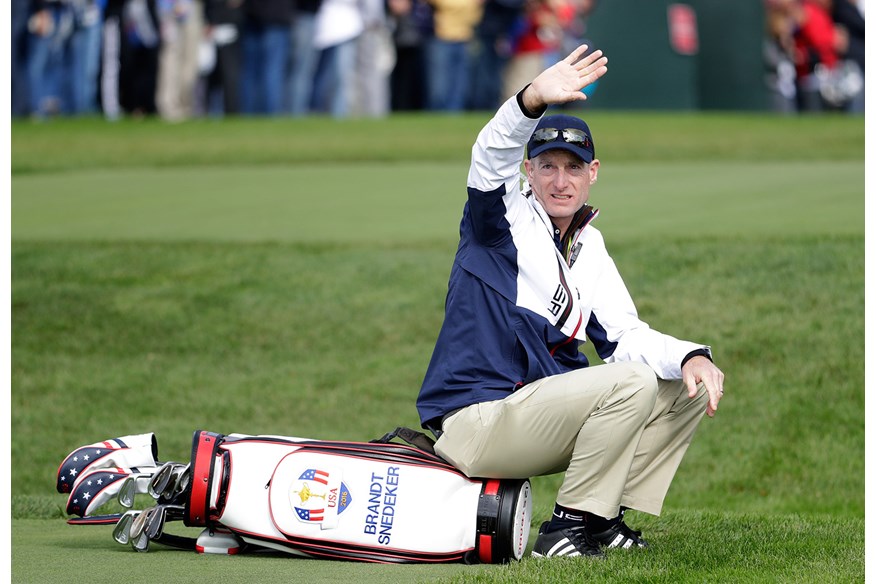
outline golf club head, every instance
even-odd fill
[[[148,494],[157,500],[165,493],[169,486],[173,485],[175,480],[174,471],[176,463],[168,462],[161,466],[151,478],[147,490]]]
[[[178,469],[175,484],[170,499],[173,499],[187,490],[191,481],[191,471],[190,464],[186,464]]]
[[[137,494],[146,494],[150,483],[154,473],[147,471],[144,472],[135,472],[126,477],[119,490],[118,496],[118,501],[123,507],[132,508]]]
[[[132,539],[132,545],[133,549],[139,552],[147,552],[149,547],[149,539],[146,533],[142,532],[136,539]]]
[[[140,511],[128,511],[120,517],[113,530],[113,539],[120,544],[124,545],[130,543],[130,534],[131,526],[134,520],[140,513]]]
[[[155,474],[150,481],[147,490],[152,497],[157,500],[161,499],[166,502],[170,502],[187,487],[190,481],[190,465],[172,462],[168,462],[163,465]]]
[[[137,491],[136,477],[132,475],[125,479],[118,493],[118,500],[121,506],[129,509],[133,507],[134,502]]]
[[[147,519],[144,531],[149,540],[154,540],[161,536],[167,515],[167,507],[164,505],[158,505],[148,519]]]
[[[141,534],[144,532],[147,520],[154,512],[155,508],[153,507],[143,511],[134,518],[131,524],[129,532],[129,537],[131,541],[135,541],[139,539]]]

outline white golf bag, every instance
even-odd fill
[[[210,553],[237,553],[248,548],[271,549],[306,557],[391,563],[422,562],[502,563],[523,557],[530,530],[532,500],[529,480],[471,479],[433,453],[429,437],[402,427],[380,439],[368,443],[311,440],[284,436],[223,435],[199,430],[194,433],[190,464],[154,462],[154,474],[144,482],[143,461],[137,459],[140,474],[117,467],[110,470],[126,472],[126,478],[101,492],[105,502],[114,492],[124,507],[132,506],[135,493],[150,493],[159,503],[154,508],[112,515],[96,516],[87,514],[98,505],[74,507],[68,500],[68,512],[82,517],[69,522],[83,524],[116,523],[114,539],[145,552],[150,541]],[[205,528],[198,540],[163,533],[164,522],[181,519],[187,526]],[[81,499],[84,493],[77,482],[70,497]],[[391,441],[398,436],[414,446]],[[106,462],[116,467],[118,455]],[[86,476],[99,470],[85,469]]]

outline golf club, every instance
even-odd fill
[[[130,532],[131,526],[134,520],[141,512],[132,510],[126,512],[120,517],[113,530],[113,539],[120,544],[124,545],[129,543],[130,539]]]
[[[132,539],[132,545],[133,549],[139,552],[147,552],[149,547],[149,539],[145,532],[142,532],[136,539]]]
[[[154,473],[135,473],[128,476],[124,481],[118,493],[118,500],[121,505],[126,508],[132,508],[134,503],[135,496],[138,494],[147,494],[148,482],[144,488],[143,479],[151,479]]]
[[[151,507],[143,511],[134,518],[131,524],[129,532],[129,536],[132,541],[138,540],[145,529],[146,522],[155,511],[155,507]]]
[[[171,462],[167,462],[155,473],[151,479],[147,488],[148,493],[156,500],[160,498],[171,499],[179,481],[181,473],[189,469],[189,465],[185,464]]]

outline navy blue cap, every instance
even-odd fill
[[[540,120],[527,145],[527,158],[531,159],[546,151],[554,149],[561,149],[571,152],[587,163],[592,162],[595,157],[595,149],[591,133],[587,124],[582,120],[576,117],[567,115],[553,115],[544,117]],[[544,136],[541,136],[542,140],[537,140],[536,136],[545,132],[539,132],[546,129],[557,129],[556,135],[551,141],[543,141]],[[572,130],[576,136],[570,136],[571,142],[567,141],[563,134],[563,130]]]

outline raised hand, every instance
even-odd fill
[[[599,49],[583,58],[580,57],[587,51],[587,45],[581,45],[561,61],[555,64],[538,75],[523,93],[523,103],[531,111],[536,111],[549,105],[559,104],[588,99],[581,89],[601,78],[607,71],[607,59]]]

